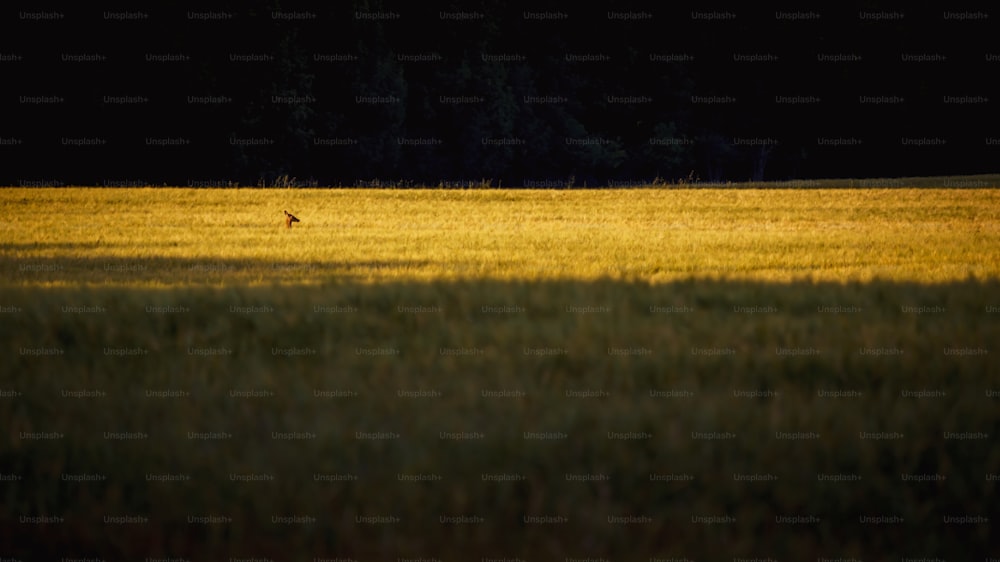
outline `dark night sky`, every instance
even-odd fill
[[[285,174],[318,185],[355,185],[375,179],[435,184],[490,179],[505,185],[590,184],[687,178],[730,181],[994,173],[1000,138],[995,109],[1000,50],[994,45],[998,17],[988,11],[928,4],[887,7],[877,2],[827,9],[709,8],[657,3],[604,6],[522,6],[490,1],[392,7],[376,1],[319,8],[273,1],[230,2],[217,8],[181,7],[39,9],[8,7],[1,13],[7,32],[0,41],[0,71],[5,78],[0,127],[1,185],[194,185],[259,184]]]

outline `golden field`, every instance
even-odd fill
[[[273,560],[348,557],[358,560],[515,558],[526,560],[770,557],[779,560],[943,553],[958,560],[987,552],[991,527],[974,519],[1000,517],[994,498],[999,465],[997,401],[1000,389],[1000,192],[991,189],[677,189],[567,190],[62,188],[0,190],[0,418],[6,421],[0,440],[0,542],[12,557],[265,557]],[[285,209],[302,219],[291,230],[284,227]]]

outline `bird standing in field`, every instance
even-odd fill
[[[298,218],[284,210],[285,217],[286,227],[291,229],[292,223],[301,221]]]

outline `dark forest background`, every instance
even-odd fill
[[[460,185],[485,181],[504,186],[589,186],[676,180],[729,181],[995,173],[1000,133],[996,107],[1000,68],[996,13],[943,4],[866,2],[827,9],[756,7],[726,8],[656,3],[594,6],[534,4],[529,7],[503,1],[391,4],[375,1],[333,3],[321,8],[274,0],[256,0],[197,6],[147,4],[140,7],[4,8],[0,63],[5,86],[0,97],[0,185],[257,185],[288,177],[309,185],[370,185],[375,182]]]

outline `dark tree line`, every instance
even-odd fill
[[[644,7],[523,6],[496,0],[417,5],[368,0],[316,9],[274,0],[256,0],[211,8],[157,7],[115,11],[79,7],[54,20],[8,12],[16,30],[3,49],[21,60],[2,63],[14,92],[6,97],[6,184],[50,178],[63,183],[97,183],[132,179],[155,183],[272,182],[283,176],[332,185],[378,180],[432,184],[489,181],[494,185],[603,185],[616,182],[775,179],[976,173],[994,171],[996,124],[988,120],[999,63],[989,61],[992,20],[946,20],[938,6],[907,7],[901,19],[879,4],[822,11],[796,10],[783,17],[773,9],[714,10],[650,3]]]

